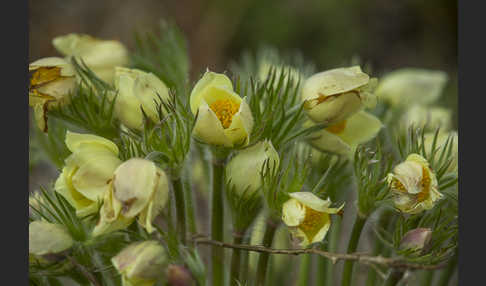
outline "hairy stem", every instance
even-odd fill
[[[213,186],[212,190],[211,221],[211,236],[213,240],[224,241],[223,232],[224,218],[223,189],[224,160],[217,160],[213,157],[213,180],[212,178]],[[218,286],[224,286],[224,251],[222,248],[214,247],[212,249],[212,267],[213,285]]]
[[[361,217],[357,215],[354,223],[350,239],[348,244],[347,253],[352,253],[356,252],[356,251],[361,234],[366,221],[366,218]],[[344,265],[343,273],[342,278],[342,286],[350,286],[352,279],[354,261],[346,261]]]
[[[186,224],[185,205],[184,190],[182,182],[180,177],[172,181],[172,185],[173,184],[176,207],[177,219],[176,217],[177,225],[177,232],[180,236],[182,243],[185,244],[186,242]]]
[[[256,278],[256,286],[263,286],[265,282],[266,275],[268,266],[268,262],[270,253],[261,253],[258,260]],[[267,219],[266,229],[264,235],[263,241],[262,243],[264,247],[271,247],[275,234],[276,230],[278,227],[278,223],[271,219]]]

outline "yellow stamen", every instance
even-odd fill
[[[394,178],[393,177],[392,184],[392,189],[405,193],[407,193],[407,191],[405,187],[398,179]]]
[[[430,177],[430,175],[428,171],[425,167],[422,167],[422,176],[421,185],[422,191],[418,194],[417,195],[417,201],[420,202],[424,201],[429,197],[431,180]]]
[[[34,72],[30,80],[30,87],[35,86],[50,82],[55,80],[61,77],[61,68],[57,67],[41,67]]]
[[[343,132],[346,126],[347,122],[348,121],[344,120],[334,125],[330,126],[326,128],[325,129],[325,130],[334,134],[339,134]]]
[[[329,215],[326,213],[317,211],[312,209],[308,207],[305,207],[306,212],[305,213],[305,217],[302,223],[298,226],[306,235],[310,243],[312,240],[322,227],[324,227],[329,220]]]
[[[225,129],[229,127],[231,124],[233,115],[237,113],[239,109],[240,105],[239,103],[236,103],[228,99],[224,99],[222,100],[217,100],[210,105],[211,110],[213,110]]]

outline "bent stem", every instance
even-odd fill
[[[177,217],[176,219],[177,223],[177,233],[179,233],[182,243],[186,245],[186,222],[185,207],[184,190],[182,182],[180,177],[172,181],[172,183],[174,190],[174,194],[176,206],[176,211]]]
[[[356,251],[361,234],[367,218],[357,215],[354,223],[350,239],[348,245],[347,252],[348,254],[356,252]],[[344,265],[342,280],[342,286],[350,286],[351,284],[353,271],[354,261],[346,261]]]
[[[269,253],[261,253],[258,260],[256,278],[256,286],[264,286],[266,276],[269,257]],[[278,227],[278,223],[272,219],[267,219],[266,229],[264,235],[263,241],[262,243],[264,247],[271,247],[275,234],[276,230]]]
[[[224,241],[223,234],[224,217],[223,193],[223,185],[224,165],[225,159],[217,158],[213,153],[213,162],[212,166],[213,172],[213,180],[211,214],[211,239],[219,241]],[[218,286],[224,286],[224,249],[219,247],[214,246],[211,251],[212,263],[213,285]]]

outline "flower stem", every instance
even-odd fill
[[[425,271],[422,280],[421,285],[426,286],[432,285],[433,280],[435,272],[433,271]]]
[[[310,268],[311,260],[312,256],[310,255],[303,255],[300,260],[299,274],[298,277],[297,286],[306,286],[309,284]]]
[[[182,243],[185,244],[186,242],[186,220],[185,209],[184,190],[182,182],[180,176],[179,178],[172,180],[172,182],[174,189],[174,194],[176,206],[177,220],[177,233],[179,233]]]
[[[397,285],[400,280],[402,279],[404,272],[393,269],[394,270],[391,270],[388,276],[383,285],[386,286],[393,286]]]
[[[361,216],[357,215],[354,223],[350,239],[348,245],[347,252],[348,254],[356,252],[361,233],[366,222],[366,218]],[[342,286],[349,286],[351,285],[353,270],[354,261],[346,261],[344,265],[342,280]]]
[[[449,284],[449,281],[453,274],[457,264],[457,251],[456,249],[456,254],[452,257],[450,262],[448,263],[447,267],[442,273],[439,279],[439,281],[437,285],[441,286],[445,286]]]
[[[218,241],[224,241],[223,232],[224,219],[223,190],[224,160],[219,160],[213,157],[213,180],[212,178],[213,186],[212,192],[211,219],[211,239]],[[212,249],[212,266],[213,286],[224,286],[224,249],[219,247],[214,246]]]
[[[239,273],[240,275],[241,257],[241,250],[237,249],[233,249],[231,261],[231,270],[230,281],[230,285],[239,285],[238,282],[240,282],[241,284]],[[241,244],[243,241],[243,235],[240,233],[235,233],[234,239],[233,240],[234,244]]]
[[[195,209],[193,202],[193,194],[190,181],[190,176],[186,176],[188,177],[182,177],[183,181],[183,188],[185,196],[187,221],[189,232],[192,236],[193,235],[197,233],[197,229],[196,227],[194,211]]]
[[[261,253],[258,260],[256,278],[256,286],[264,286],[266,276],[269,257],[269,253]],[[274,237],[276,230],[279,224],[272,219],[267,219],[266,229],[264,235],[263,241],[262,243],[264,247],[271,247]]]

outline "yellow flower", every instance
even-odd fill
[[[373,108],[376,104],[376,98],[371,92],[376,84],[376,79],[370,79],[368,75],[362,72],[359,66],[333,69],[315,74],[305,81],[302,90],[302,99],[304,102],[304,108],[310,118],[315,122],[320,123],[333,124],[343,120],[362,109],[364,106]]]
[[[115,67],[115,80],[114,84],[118,92],[114,107],[115,115],[125,126],[135,129],[141,129],[143,124],[143,115],[141,109],[142,108],[148,117],[155,122],[159,121],[156,102],[160,102],[159,96],[164,100],[169,99],[169,91],[166,85],[158,78],[154,74],[141,71],[137,69],[132,69],[120,67]]]
[[[207,71],[197,83],[191,92],[190,101],[191,110],[193,114],[199,113],[193,130],[193,134],[195,138],[208,144],[217,145],[221,145],[227,147],[232,147],[235,145],[247,145],[249,142],[249,136],[253,127],[253,118],[249,107],[245,100],[233,91],[232,83],[228,77],[222,74]]]
[[[168,181],[164,172],[160,169],[151,161],[138,158],[132,158],[119,166],[115,171],[108,190],[105,194],[104,203],[100,211],[100,219],[93,231],[93,236],[96,236],[124,228],[131,224],[137,216],[140,225],[146,229],[149,233],[153,232],[152,222],[165,205],[168,199]]]
[[[360,111],[347,119],[337,123],[336,124],[315,132],[310,137],[309,142],[313,147],[321,151],[342,155],[352,155],[358,145],[367,142],[375,137],[383,126],[380,120],[373,115],[364,111]],[[309,127],[313,124],[311,122],[307,122],[304,126]]]
[[[77,58],[81,58],[94,73],[103,80],[109,83],[113,82],[115,66],[126,66],[129,62],[128,52],[124,45],[118,41],[112,40],[103,40],[84,34],[78,34],[73,33],[56,37],[52,42],[56,50],[68,58],[72,56]]]
[[[323,200],[310,192],[292,192],[294,193],[289,193],[290,199],[283,204],[282,211],[282,220],[289,228],[294,237],[300,239],[300,245],[303,247],[313,243],[322,241],[326,235],[331,223],[330,214],[337,214],[344,206],[344,204],[337,208],[330,208],[331,202],[329,199]]]
[[[41,220],[39,221],[34,221],[29,224],[29,254],[32,254],[36,256],[40,256],[60,253],[70,248],[73,244],[73,240],[64,226],[57,224],[50,223],[46,221]]]
[[[248,196],[252,194],[260,188],[262,183],[261,178],[261,173],[264,172],[263,166],[266,161],[271,171],[279,166],[279,155],[269,140],[264,140],[248,148],[239,151],[229,162],[226,167],[226,177],[229,182],[230,179],[232,185],[239,196],[244,194]]]
[[[168,256],[166,250],[159,242],[151,240],[133,243],[124,248],[121,252],[111,259],[112,263],[117,271],[121,274],[123,286],[150,286],[154,285],[168,263]]]
[[[418,154],[410,154],[405,161],[394,167],[393,173],[388,174],[387,181],[391,189],[393,196],[393,201],[396,208],[405,213],[416,214],[432,208],[437,200],[439,200],[443,196],[438,190],[438,183],[435,174],[429,167],[427,160]]]
[[[421,105],[415,105],[410,108],[406,112],[401,119],[403,125],[407,128],[412,124],[417,127],[426,127],[427,130],[434,131],[439,127],[443,130],[447,130],[450,129],[451,123],[451,118],[452,114],[450,110],[445,108],[439,107],[428,107]]]
[[[451,136],[453,141],[452,144],[452,152],[453,160],[451,164],[447,169],[448,173],[449,172],[457,171],[458,165],[458,135],[456,131],[444,132],[440,131],[437,138],[436,145],[436,149],[443,148],[449,137]],[[424,133],[424,146],[427,154],[431,154],[433,150],[432,149],[433,139],[435,135],[435,132]],[[435,156],[439,158],[441,150]]]
[[[411,68],[404,68],[393,71],[387,74],[381,79],[379,84],[376,89],[375,94],[381,99],[387,102],[393,106],[407,106],[413,104],[426,105],[434,102],[439,98],[444,87],[447,81],[447,76],[445,72],[431,70]]]
[[[75,71],[71,64],[62,58],[51,57],[40,59],[29,64],[29,70],[31,77],[29,87],[29,105],[33,107],[37,125],[43,132],[47,132],[47,113],[49,109],[69,102],[69,96],[75,86]]]
[[[102,137],[89,134],[81,134],[67,131],[65,142],[67,147],[72,153],[65,161],[65,166],[55,183],[55,191],[59,192],[76,210],[77,216],[84,216],[96,212],[101,201],[109,188],[109,184],[115,170],[122,162],[118,157],[118,147],[112,142]]]

